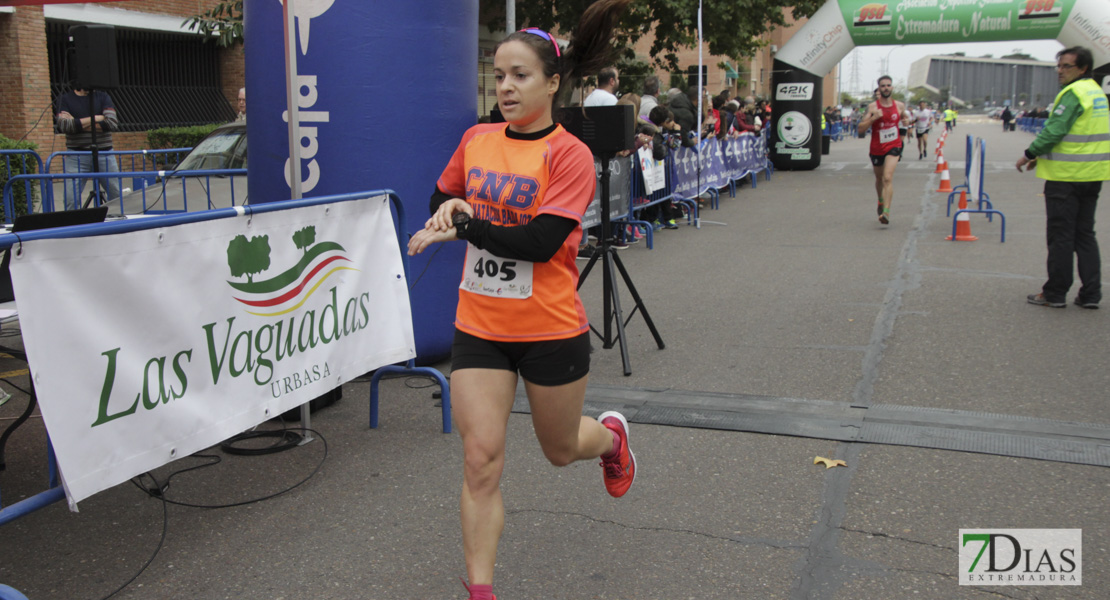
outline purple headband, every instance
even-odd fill
[[[538,28],[525,28],[518,31],[536,35],[551,42],[554,46],[557,57],[561,57],[561,51],[558,44],[550,34]]]

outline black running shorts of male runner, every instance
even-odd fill
[[[486,340],[456,329],[452,347],[452,371],[470,368],[496,369],[517,372],[528,382],[546,386],[557,386],[577,381],[588,374],[590,358],[590,331],[585,332],[573,338],[544,341],[520,342],[503,342]]]
[[[902,157],[902,147],[899,146],[892,149],[883,155],[877,155],[869,154],[873,166],[880,167],[884,165],[886,156]]]

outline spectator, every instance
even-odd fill
[[[1008,106],[1004,108],[1004,109],[1000,116],[1003,124],[1003,131],[1006,132],[1011,131],[1010,127],[1010,123],[1015,117]]]
[[[616,105],[618,100],[615,94],[619,85],[619,73],[615,67],[605,67],[599,72],[598,79],[598,85],[587,97],[583,102],[583,107],[611,106]]]
[[[633,114],[638,116],[633,120],[637,120],[641,109],[641,97],[633,93],[629,93],[621,96],[621,97],[616,104],[621,105],[629,105],[633,106]]]
[[[86,152],[93,150],[93,127],[97,127],[95,148],[100,152],[113,150],[112,131],[118,131],[118,118],[111,98],[105,91],[93,91],[90,102],[90,90],[76,89],[61,95],[57,100],[56,131],[66,135],[67,150]],[[64,188],[64,204],[66,211],[80,208],[83,190],[87,179],[65,179]],[[67,155],[62,158],[65,173],[86,173],[94,171],[92,155]],[[107,189],[108,200],[117,199],[120,195],[119,178],[102,178],[94,184],[94,189]],[[119,172],[118,162],[114,156],[98,155],[98,172]]]
[[[651,111],[645,125],[650,125],[654,131],[651,142],[654,160],[664,160],[668,151],[676,149],[681,145],[681,127],[673,120],[673,115],[669,109],[663,106],[658,106]],[[679,229],[676,220],[683,217],[681,210],[668,200],[644,209],[641,216],[645,220],[653,223],[653,229]]]
[[[238,112],[236,121],[242,122],[246,122],[246,95],[245,88],[240,88],[238,94]]]
[[[728,127],[730,124],[727,120],[727,113],[722,109],[726,101],[721,95],[712,97],[710,101],[710,107],[708,113],[709,118],[713,119],[713,129],[712,134],[719,139],[723,138],[728,132]]]
[[[696,102],[698,91],[695,87],[691,87],[686,92],[671,97],[669,106],[675,122],[680,125],[683,145],[692,146],[696,143],[697,115]]]
[[[743,109],[736,112],[737,121],[736,126],[737,131],[742,134],[746,133],[757,134],[762,130],[762,119],[757,113],[757,107],[755,103],[747,103]]]
[[[660,104],[658,97],[661,83],[658,77],[653,75],[648,77],[645,81],[643,87],[643,93],[640,104],[640,108],[637,116],[640,118],[649,118],[651,110]]]

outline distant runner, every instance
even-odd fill
[[[927,136],[931,129],[932,124],[935,122],[935,112],[927,106],[926,102],[920,101],[918,110],[913,111],[913,119],[918,140],[919,160],[927,156]]]
[[[889,214],[893,191],[893,175],[902,153],[902,141],[899,136],[899,126],[908,124],[904,103],[891,99],[892,89],[892,80],[890,76],[884,75],[878,79],[879,91],[878,99],[869,105],[867,112],[859,124],[858,131],[862,135],[869,127],[871,131],[871,142],[869,152],[876,180],[876,190],[878,194],[878,204],[877,209],[880,223],[889,225]]]

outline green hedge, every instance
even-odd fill
[[[0,157],[0,191],[11,177],[22,174],[37,174],[38,163],[32,158],[19,155],[13,156]],[[28,213],[28,203],[27,192],[30,188],[32,205],[38,198],[38,182],[31,185],[17,185],[13,187],[13,198],[17,217]],[[17,142],[0,135],[0,150],[26,150],[37,151],[37,145],[31,142]],[[5,219],[7,215],[3,215],[3,206],[0,202],[0,219]]]
[[[147,139],[151,149],[186,148],[193,148],[206,136],[223,123],[184,127],[163,128],[151,130],[147,133]]]

